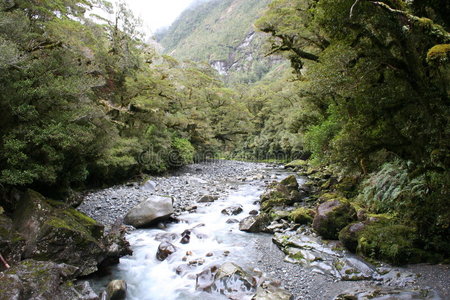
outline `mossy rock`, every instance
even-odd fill
[[[308,224],[312,223],[315,214],[314,210],[303,207],[301,207],[296,209],[289,214],[289,219],[294,222],[300,224]]]
[[[292,168],[296,169],[300,168],[305,167],[308,165],[307,161],[303,160],[295,160],[285,165],[285,168]]]
[[[414,228],[405,225],[397,224],[390,220],[381,220],[367,225],[361,231],[357,232],[358,243],[356,251],[360,254],[370,258],[382,260],[396,265],[419,262],[424,258],[425,253],[417,248],[416,247],[416,242],[418,238],[417,234]]]
[[[338,237],[340,242],[349,250],[354,253],[356,252],[358,245],[358,240],[360,232],[365,228],[367,224],[363,222],[356,222],[358,223],[353,223],[348,225],[342,229],[339,233]]]
[[[431,64],[443,64],[449,62],[450,52],[450,44],[439,44],[434,46],[430,49],[429,50],[427,54],[427,62]]]
[[[60,263],[65,263],[77,266],[79,269],[79,275],[87,275],[93,272],[97,271],[97,266],[106,256],[106,247],[103,242],[103,226],[87,216],[72,208],[67,208],[54,201],[50,201],[38,193],[29,189],[22,197],[21,201],[14,216],[14,228],[24,237],[25,243],[23,258],[27,258]]]
[[[326,239],[338,239],[338,233],[346,226],[356,220],[356,210],[346,201],[338,199],[334,199],[321,204],[317,209],[316,214],[313,221],[313,227],[319,235]]]
[[[272,209],[276,207],[282,208],[293,204],[301,200],[301,195],[299,191],[299,186],[296,177],[293,175],[291,175],[282,180],[281,182],[277,183],[276,182],[269,185],[265,193],[261,197],[261,208],[264,212],[268,212]]]

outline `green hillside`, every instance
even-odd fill
[[[270,2],[269,0],[213,0],[206,2],[200,3],[186,10],[174,23],[168,30],[157,35],[157,39],[164,48],[165,53],[182,60],[186,59],[196,61],[207,61],[223,75],[228,75],[230,81],[247,83],[258,81],[274,66],[279,64],[282,60],[276,57],[265,58],[268,51],[265,47],[265,35],[255,31],[253,24],[264,12]]]

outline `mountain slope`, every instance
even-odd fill
[[[166,53],[180,59],[187,59],[197,61],[206,61],[222,74],[227,76],[231,81],[247,83],[256,81],[260,79],[275,66],[279,65],[282,60],[276,57],[266,58],[265,55],[267,51],[264,47],[265,35],[255,31],[253,24],[263,13],[271,1],[267,0],[213,0],[201,3],[185,11],[166,32],[160,34],[156,37],[164,48]]]

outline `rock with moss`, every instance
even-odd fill
[[[4,272],[4,276],[0,282],[0,300],[20,299],[39,300],[67,299],[82,300],[90,300],[99,299],[86,282],[77,284],[72,281],[77,273],[77,268],[73,266],[65,264],[58,264],[53,262],[30,260],[25,260]]]
[[[47,199],[38,193],[28,189],[22,196],[13,218],[14,229],[18,231],[24,239],[25,245],[22,257],[45,261],[52,261],[58,263],[64,263],[76,266],[78,268],[77,275],[87,275],[97,271],[98,265],[108,257],[108,246],[104,239],[104,226],[78,211],[70,207],[65,207],[63,203],[58,202]]]
[[[298,224],[300,224],[304,225],[312,223],[315,214],[314,210],[303,207],[300,207],[290,212],[289,217],[290,220]]]
[[[356,252],[367,257],[382,260],[397,265],[419,262],[424,259],[425,253],[416,247],[416,243],[418,239],[417,233],[413,227],[394,223],[392,220],[381,219],[366,226],[361,230],[356,233],[358,241]]]
[[[280,183],[275,182],[268,186],[267,190],[265,192],[261,197],[261,207],[263,211],[269,211],[275,207],[282,207],[294,204],[302,199],[302,195],[299,190],[299,186],[296,178],[293,174],[283,179]]]
[[[127,283],[123,280],[114,280],[110,282],[109,283],[106,289],[106,300],[122,300],[126,299],[127,287]]]
[[[358,223],[353,223],[348,225],[342,229],[339,233],[338,237],[340,242],[350,251],[355,253],[358,246],[358,238],[361,231],[365,228],[367,224],[363,222],[356,222]]]
[[[285,165],[285,168],[289,168],[291,169],[298,170],[302,168],[307,167],[308,165],[307,161],[299,159],[300,160],[295,160]]]
[[[338,235],[341,230],[346,226],[352,222],[356,220],[356,210],[346,201],[336,199],[325,202],[318,206],[313,222],[313,227],[317,233],[321,235],[324,239],[338,239]]]

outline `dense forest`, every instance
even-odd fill
[[[47,195],[60,198],[68,197],[72,190],[111,184],[148,174],[156,174],[191,163],[196,159],[215,157],[264,160],[269,159],[288,160],[307,159],[312,168],[326,168],[349,185],[337,192],[373,213],[388,215],[389,225],[410,227],[417,247],[449,257],[450,241],[450,68],[449,2],[444,0],[411,1],[317,0],[223,1],[224,8],[237,3],[243,8],[232,11],[206,3],[199,4],[206,9],[186,11],[184,18],[212,23],[219,18],[236,21],[247,5],[255,9],[237,31],[227,24],[218,44],[198,37],[207,37],[202,30],[183,32],[183,15],[169,30],[158,37],[167,48],[164,55],[144,42],[138,21],[124,4],[114,6],[102,0],[10,0],[0,2],[0,188],[3,196],[13,189],[31,188]],[[239,48],[256,29],[258,35],[250,51],[256,51],[249,61],[246,52],[235,52],[231,58],[245,65],[225,75],[218,73],[214,66],[217,61],[229,61],[231,54],[225,50]],[[89,16],[85,13],[94,7],[100,8],[113,17]],[[5,197],[0,204],[6,210],[12,210],[15,204]],[[197,55],[193,57],[175,48],[179,46]]]

